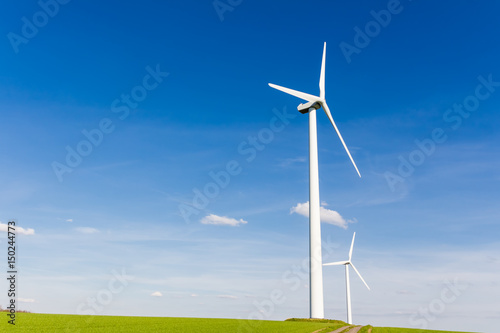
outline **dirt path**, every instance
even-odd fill
[[[359,332],[360,329],[361,331],[362,326],[357,326],[353,328],[346,333],[355,333]]]
[[[359,330],[364,326],[358,326],[354,327],[350,326],[346,326],[342,327],[333,331],[327,333],[344,333],[344,330],[345,332],[346,333],[355,333],[359,332]],[[349,328],[349,327],[353,327],[350,330],[346,331],[345,330]]]
[[[345,332],[343,331],[350,327],[351,326],[345,326],[340,328],[339,328],[333,331],[327,333],[338,333]]]

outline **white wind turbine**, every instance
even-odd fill
[[[370,290],[369,286],[367,284],[359,272],[351,262],[352,257],[353,247],[355,237],[355,233],[354,233],[349,253],[349,257],[347,261],[342,261],[324,264],[324,266],[333,265],[345,265],[346,285],[346,292],[347,314],[347,323],[352,324],[351,300],[350,295],[350,289],[349,268],[349,264],[353,268],[367,288]]]
[[[310,318],[324,318],[323,288],[322,265],[321,240],[320,213],[319,185],[318,164],[317,137],[316,110],[322,107],[336,131],[347,153],[359,176],[361,177],[360,173],[333,119],[325,99],[325,73],[326,43],[325,41],[324,46],[319,84],[320,92],[320,97],[269,83],[271,87],[302,99],[309,103],[299,105],[298,109],[302,114],[309,113],[309,153],[310,183],[309,206],[310,236]]]

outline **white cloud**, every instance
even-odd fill
[[[64,221],[69,222],[73,222],[73,219],[67,219]]]
[[[348,223],[352,223],[356,220],[346,220],[336,211],[325,208],[327,204],[322,201],[320,209],[320,216],[321,222],[330,224],[338,226],[342,228],[347,229]],[[304,216],[309,218],[309,202],[304,203],[299,203],[295,206],[291,208],[290,213],[296,213]]]
[[[212,214],[209,215],[201,219],[201,223],[204,224],[217,225],[221,225],[238,226],[242,224],[246,224],[248,222],[242,219],[238,220],[236,220],[236,219],[223,216],[219,216]]]
[[[17,226],[15,226],[15,230],[16,234],[30,235],[34,235],[35,233],[34,229],[31,228],[25,229],[21,227]],[[7,232],[8,230],[8,224],[4,224],[0,222],[0,231]]]
[[[33,299],[22,298],[18,298],[18,301],[22,303],[35,303],[35,300]]]
[[[88,234],[92,234],[97,233],[100,231],[94,228],[86,227],[77,227],[75,230],[81,233]]]
[[[150,295],[156,297],[161,297],[163,296],[161,292],[157,291],[155,292],[154,292]]]

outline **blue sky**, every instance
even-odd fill
[[[32,312],[277,319],[308,316],[308,277],[302,266],[308,255],[308,218],[300,214],[308,198],[308,118],[295,110],[301,101],[268,87],[270,82],[317,95],[323,42],[327,41],[326,96],[334,117],[363,176],[358,178],[324,112],[318,113],[318,131],[321,199],[326,213],[322,227],[325,262],[345,259],[353,232],[357,231],[354,261],[373,291],[368,292],[357,277],[352,276],[353,319],[360,324],[482,331],[498,327],[499,272],[499,184],[500,67],[499,4],[494,1],[346,1],[276,2],[249,1],[189,2],[94,2],[41,0],[6,5],[1,17],[0,124],[0,222],[15,219],[24,232],[19,235],[19,306]],[[345,319],[344,273],[340,267],[324,268],[326,317]],[[283,301],[264,308],[274,291],[281,293]],[[196,191],[210,191],[211,197],[196,200]],[[3,292],[0,301],[4,307],[8,299]],[[68,159],[68,150],[79,154]]]

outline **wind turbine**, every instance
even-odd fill
[[[325,41],[324,46],[319,84],[320,92],[320,96],[316,96],[312,95],[269,83],[271,87],[302,99],[309,103],[298,105],[298,111],[304,114],[309,112],[309,167],[310,171],[309,208],[310,234],[310,318],[324,318],[323,288],[322,265],[321,240],[320,213],[319,185],[318,164],[316,110],[322,107],[336,131],[347,153],[359,176],[361,177],[360,173],[333,119],[329,108],[325,99],[325,73],[326,43]]]
[[[349,253],[349,259],[346,261],[342,261],[324,264],[324,266],[333,265],[345,265],[346,285],[346,292],[347,314],[347,323],[352,325],[351,299],[350,296],[350,289],[349,268],[349,264],[353,268],[367,288],[370,290],[369,286],[367,284],[359,272],[351,262],[352,257],[353,247],[356,232],[354,232],[350,250]]]

